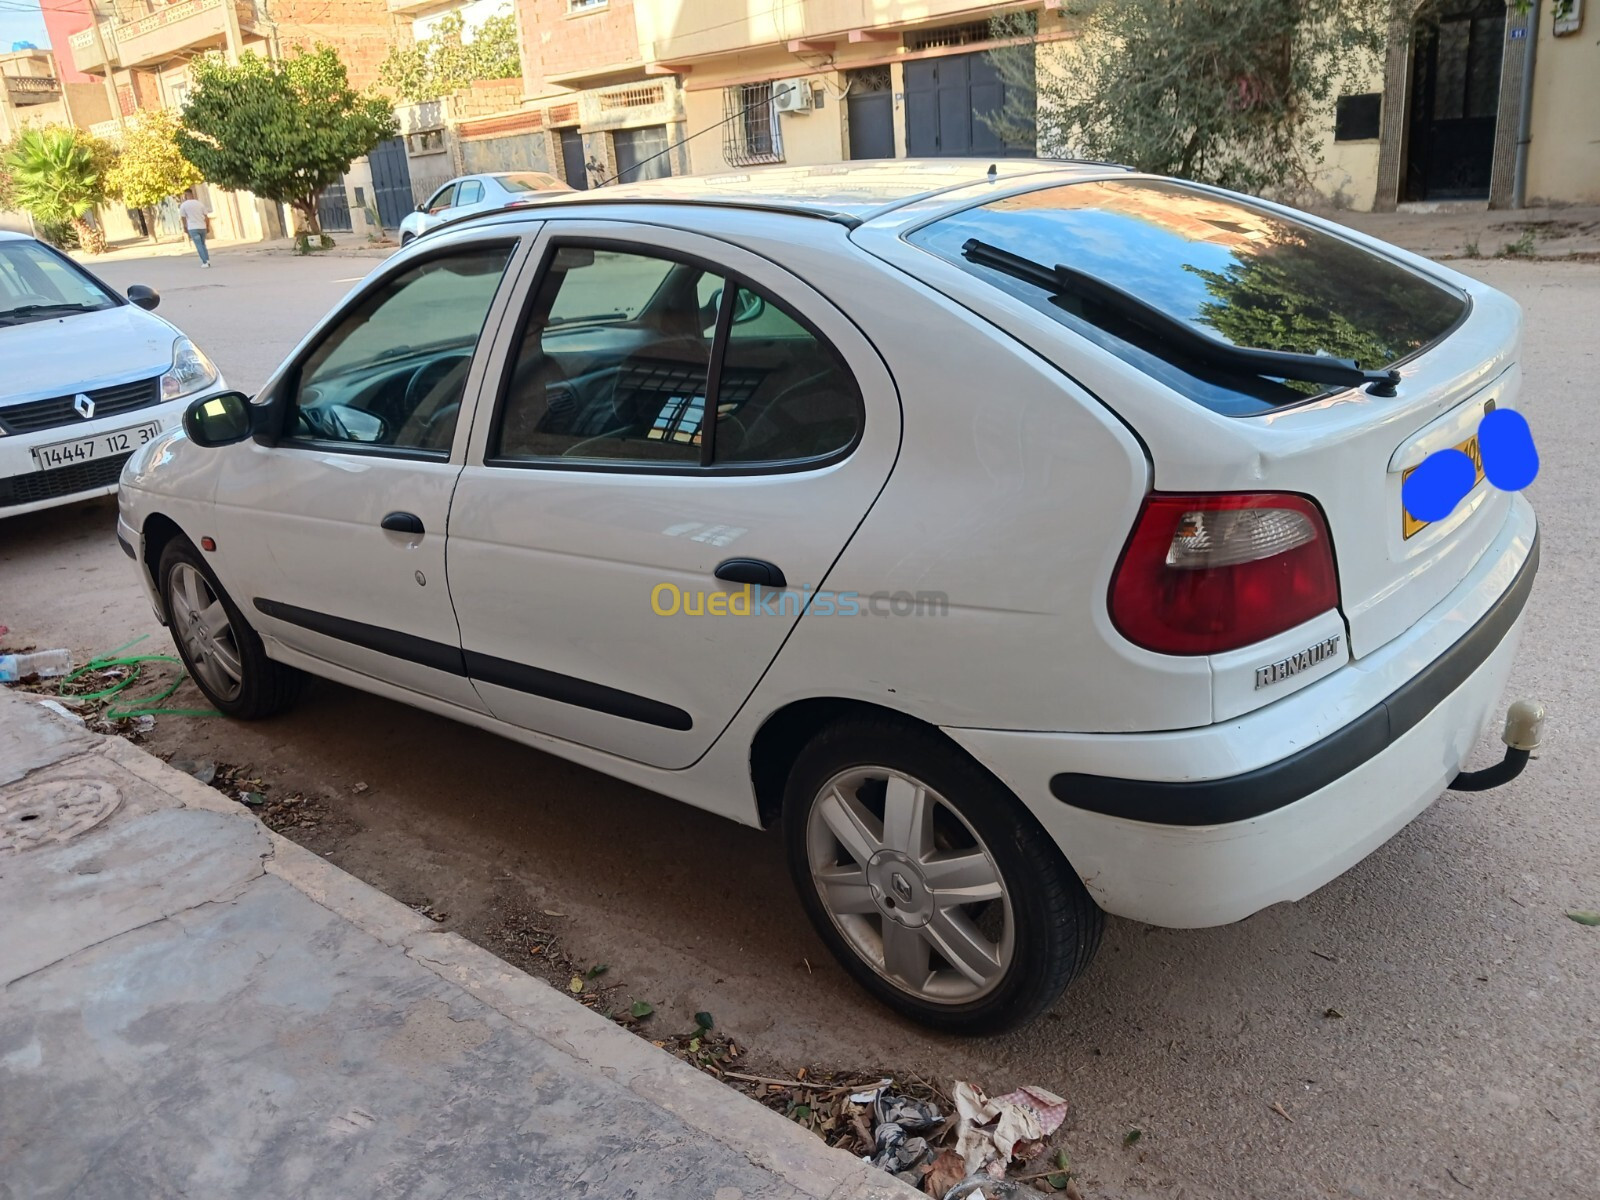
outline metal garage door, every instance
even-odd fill
[[[895,158],[895,145],[890,67],[880,66],[847,72],[847,108],[849,155],[851,160]]]
[[[396,228],[415,207],[411,184],[409,162],[404,139],[397,137],[381,143],[370,152],[369,157],[373,180],[374,198],[381,222],[385,228]]]
[[[668,151],[670,144],[666,127],[659,125],[618,131],[613,134],[618,181],[624,183],[667,177],[672,174]]]
[[[350,232],[353,228],[352,215],[349,206],[344,180],[342,179],[324,189],[318,199],[318,218],[320,227],[323,232]]]
[[[1005,102],[1006,87],[986,52],[905,62],[905,91],[908,156],[919,157],[994,156],[1032,157],[1035,152],[1033,145],[1007,147],[982,117],[999,112]]]

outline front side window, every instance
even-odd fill
[[[563,459],[690,465],[700,462],[707,385],[716,316],[715,305],[701,303],[701,283],[708,273],[688,264],[649,255],[569,246],[556,250],[528,313],[505,395],[501,425],[490,456],[505,459]]]
[[[457,185],[453,183],[444,187],[429,200],[426,207],[430,215],[436,214],[454,205]]]
[[[832,456],[852,444],[862,428],[862,398],[853,377],[837,352],[784,306],[748,286],[701,265],[630,251],[563,246],[555,250],[525,319],[520,345],[507,379],[499,424],[488,451],[492,461],[574,465],[622,464],[673,468],[787,466]],[[723,338],[720,370],[712,377],[717,337]],[[715,410],[715,430],[707,430],[708,408]]]
[[[326,443],[448,454],[475,348],[513,247],[503,244],[461,250],[416,264],[364,295],[300,365],[290,428],[292,437]]]
[[[990,247],[1042,267],[1041,281],[1059,265],[1099,281],[1214,341],[1255,349],[1354,360],[1363,369],[1379,370],[1418,351],[1446,334],[1466,312],[1466,298],[1417,271],[1336,235],[1244,201],[1175,182],[1148,180],[1105,180],[1062,185],[1003,198],[933,221],[907,239],[1010,293],[1206,408],[1241,416],[1295,403],[1328,390],[1325,384],[1224,370],[1213,359],[1183,356],[1128,313],[1067,280],[1055,285],[1023,279],[974,259],[975,248]]]
[[[114,307],[117,299],[86,275],[45,247],[30,241],[0,241],[0,326],[15,325]]]

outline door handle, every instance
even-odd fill
[[[781,569],[774,564],[763,560],[748,558],[731,558],[716,566],[714,573],[716,578],[731,582],[779,588],[786,588],[786,579]]]
[[[420,518],[411,513],[397,511],[385,515],[381,522],[381,528],[387,531],[420,535],[425,532],[425,528]]]

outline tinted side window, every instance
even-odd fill
[[[468,249],[417,264],[361,298],[301,364],[294,402],[291,436],[319,441],[449,452],[472,355],[512,250],[507,245]]]
[[[715,462],[749,464],[823,457],[843,449],[854,440],[860,427],[862,400],[852,375],[833,350],[781,307],[742,285],[734,300],[734,315],[720,377]]]
[[[459,185],[456,201],[456,205],[467,205],[480,202],[483,198],[484,191],[483,184],[476,180],[469,180]]]
[[[505,390],[500,425],[490,445],[490,456],[506,459],[555,458],[691,465],[699,464],[716,308],[701,301],[706,273],[701,268],[650,255],[564,246],[556,251],[533,300]]]

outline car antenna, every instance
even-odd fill
[[[990,182],[994,182],[997,178],[997,165],[992,162],[987,171],[987,176]]]

